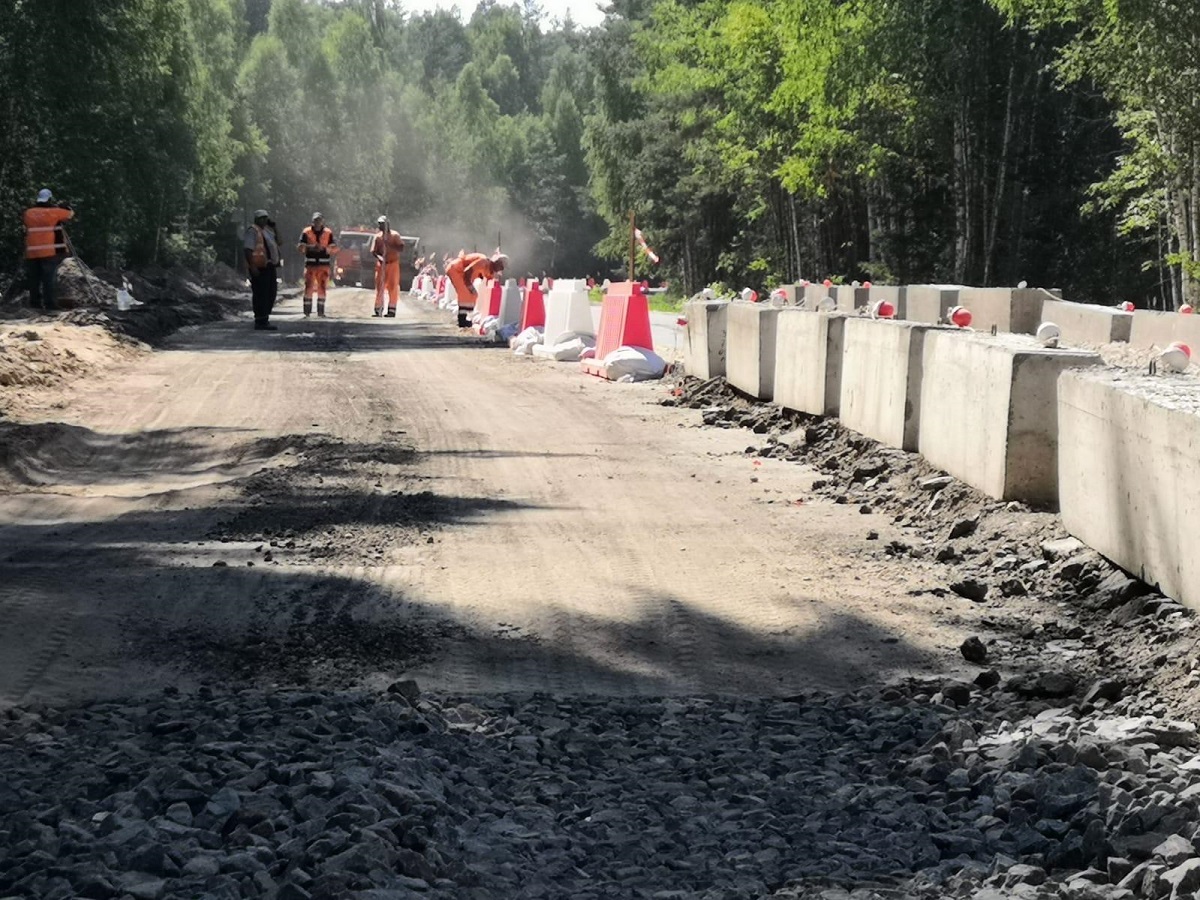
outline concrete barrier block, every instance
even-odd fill
[[[1095,346],[1108,343],[1129,341],[1134,314],[1111,307],[1047,299],[1042,307],[1042,322],[1051,322],[1059,327],[1062,342],[1069,345],[1084,345]]]
[[[869,290],[868,307],[880,300],[886,300],[892,303],[896,310],[895,319],[907,319],[907,294],[908,288],[904,286],[881,286],[873,285]]]
[[[913,451],[918,450],[924,340],[929,332],[947,329],[929,324],[851,317],[845,321],[839,414],[842,422],[849,428],[890,446]]]
[[[868,307],[870,303],[869,289],[851,286],[841,285],[833,288],[836,297],[837,309],[844,312],[851,312]]]
[[[1034,334],[1043,320],[1042,311],[1044,301],[1055,299],[1054,295],[1040,289],[1020,288],[988,288],[962,287],[959,293],[958,304],[967,308],[972,314],[972,328],[979,332],[990,332],[994,327],[997,332],[1027,334]]]
[[[1124,370],[1092,370],[1065,373],[1059,381],[1059,465],[1061,514],[1068,531],[1123,568],[1195,610],[1200,610],[1200,555],[1195,548],[1195,523],[1200,520],[1200,479],[1196,479],[1196,461],[1200,456],[1200,380],[1185,376],[1150,376]]]
[[[940,332],[927,335],[923,352],[923,375],[918,448],[927,461],[998,500],[1020,500],[1039,505],[1055,505],[1058,495],[1057,460],[1057,379],[1064,370],[1101,364],[1101,356],[1091,351],[1045,348],[1026,335]]]
[[[797,304],[799,298],[803,293],[803,288],[795,284],[786,284],[778,286],[777,290],[781,291],[784,295],[786,305],[793,306]]]
[[[580,279],[560,279],[555,281],[545,300],[546,310],[545,336],[547,345],[558,343],[563,336],[569,333],[594,336],[596,332],[586,280]]]
[[[1182,341],[1195,349],[1200,345],[1200,315],[1171,312],[1160,312],[1145,310],[1137,310],[1132,315],[1129,342],[1132,346],[1143,348],[1155,347],[1164,348],[1176,341]]]
[[[802,288],[802,294],[798,293],[798,301],[803,300],[805,308],[812,310],[818,310],[822,301],[828,299],[833,299],[836,305],[836,290],[833,286],[827,287],[822,284],[810,284]]]
[[[846,316],[799,309],[782,309],[778,318],[775,360],[774,402],[786,408],[814,415],[838,416],[840,404],[842,357]]]
[[[726,301],[692,300],[684,305],[684,314],[687,321],[684,356],[685,371],[690,375],[705,380],[726,374],[727,315],[730,304]]]
[[[950,309],[959,303],[960,286],[950,285],[914,285],[907,287],[905,320],[913,322],[935,324],[942,322]]]
[[[761,400],[771,400],[773,396],[777,328],[777,321],[781,310],[761,304],[733,301],[727,306],[726,375],[729,384],[746,394]]]

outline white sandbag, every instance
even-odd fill
[[[533,353],[535,357],[562,362],[573,362],[583,358],[590,353],[594,356],[594,339],[590,336],[579,335],[570,340],[552,345],[537,345],[533,347]]]
[[[522,356],[530,356],[534,346],[543,343],[544,336],[540,327],[534,326],[524,330],[511,339],[510,346],[513,350],[515,355]]]
[[[657,379],[662,377],[666,369],[666,360],[646,348],[623,346],[605,356],[603,363],[609,380],[626,380],[637,381]]]

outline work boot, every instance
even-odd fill
[[[305,298],[303,302],[303,314],[305,318],[310,317],[312,310],[312,304],[311,299]]]
[[[469,327],[469,320],[466,313],[462,312],[459,312],[457,321],[458,327],[463,328]]]
[[[375,309],[373,312],[373,317],[382,317],[383,314],[381,309]]]
[[[274,331],[278,330],[277,326],[272,325],[265,321],[263,322],[256,322],[254,326],[254,330]]]
[[[386,313],[386,317],[390,317],[392,318],[396,317],[396,311],[393,309],[388,309],[390,310]]]
[[[318,298],[317,305],[317,313],[318,317],[324,318],[326,317],[325,308],[325,298],[321,297],[323,298]]]

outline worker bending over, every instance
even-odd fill
[[[466,327],[469,323],[469,317],[476,305],[478,295],[473,283],[478,279],[486,281],[494,278],[505,269],[508,260],[507,256],[498,251],[490,257],[480,253],[462,254],[447,263],[445,271],[456,291],[458,304],[458,327]]]
[[[317,211],[312,217],[312,224],[303,230],[298,246],[299,251],[305,256],[305,283],[303,303],[303,314],[307,319],[312,313],[312,297],[317,296],[317,317],[326,317],[326,298],[331,269],[331,257],[338,249],[331,229],[325,228],[323,215]]]
[[[22,219],[25,231],[25,255],[31,306],[40,306],[49,311],[56,309],[56,276],[59,265],[68,254],[68,243],[62,224],[75,216],[68,203],[54,204],[51,190],[43,188],[37,195],[35,205],[25,210]]]
[[[376,260],[374,317],[384,316],[384,292],[386,287],[388,298],[387,317],[395,317],[400,287],[400,257],[405,245],[400,235],[390,229],[387,216],[380,216],[377,222],[379,229],[373,240],[371,252]]]

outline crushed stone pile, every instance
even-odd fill
[[[962,709],[945,700],[961,686],[915,682],[838,696],[819,694],[760,700],[705,698],[614,699],[531,696],[433,700],[421,697],[414,682],[401,682],[378,694],[250,691],[148,697],[131,704],[101,702],[76,709],[16,709],[0,714],[0,894],[37,897],[370,898],[826,898],[1183,898],[1199,886],[1200,764],[1194,727],[1128,714],[1121,705],[1089,713],[1024,701],[1003,689],[974,690]]]

